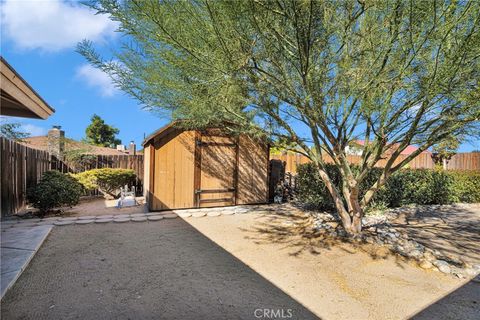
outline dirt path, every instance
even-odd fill
[[[213,241],[225,249],[320,317],[326,319],[402,319],[412,316],[466,282],[432,271],[425,271],[381,252],[376,252],[375,257],[347,244],[330,244],[318,238],[305,227],[305,219],[301,217],[288,217],[268,214],[259,215],[238,215],[213,219],[188,219],[187,221]],[[450,309],[463,319],[474,319],[479,311],[478,301],[472,300],[450,305]]]
[[[256,319],[255,314],[260,314],[264,308],[283,311],[286,316],[289,308],[296,319],[317,319],[314,315],[304,307],[233,256],[213,243],[182,220],[178,219],[154,222],[96,225],[78,225],[55,228],[27,269],[1,302],[2,319],[213,319]]]

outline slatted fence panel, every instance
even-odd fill
[[[453,156],[449,161],[447,165],[447,170],[473,170],[480,171],[480,152],[474,152],[472,153],[459,153]],[[290,153],[272,154],[270,159],[276,159],[285,162],[285,168],[286,172],[297,173],[297,166],[300,164],[309,162],[308,158],[300,154],[288,152]],[[422,153],[406,165],[407,168],[418,169],[424,168],[427,169],[432,169],[435,165],[430,153]],[[357,164],[361,162],[361,156],[352,155],[348,155],[347,158],[350,163]],[[388,159],[382,159],[377,163],[377,167],[383,167],[386,163]],[[396,164],[405,159],[406,155],[400,155],[394,164]],[[333,163],[332,159],[328,156],[323,158],[326,163]]]
[[[26,190],[30,187],[35,185],[40,179],[43,173],[50,170],[57,170],[65,173],[70,172],[80,172],[96,168],[115,168],[134,169],[136,176],[135,185],[138,191],[142,193],[143,185],[143,155],[96,155],[91,163],[81,167],[69,165],[64,159],[59,159],[45,151],[34,149],[4,138],[0,136],[1,164],[1,194],[0,203],[2,216],[13,214],[24,208],[26,204]]]

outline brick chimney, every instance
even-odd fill
[[[64,139],[65,137],[65,133],[62,129],[61,131],[61,126],[55,125],[48,132],[48,152],[53,155],[59,158],[63,156],[65,143]]]
[[[129,145],[128,149],[129,155],[136,155],[136,145],[133,140],[132,140]]]

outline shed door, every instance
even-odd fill
[[[196,203],[198,207],[210,207],[235,205],[236,190],[237,162],[238,145],[234,138],[224,136],[203,134],[197,141],[200,167],[198,172],[199,180],[195,191],[196,195]]]

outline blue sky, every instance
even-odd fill
[[[77,2],[67,2],[59,0],[0,0],[1,12],[1,54],[22,76],[56,111],[48,120],[15,119],[13,121],[22,123],[23,129],[33,135],[44,135],[52,125],[61,125],[68,137],[79,140],[83,138],[91,117],[94,113],[100,115],[107,123],[120,129],[119,137],[125,145],[132,140],[139,144],[143,141],[144,134],[149,134],[169,122],[168,118],[143,110],[136,100],[128,96],[114,87],[107,75],[89,65],[81,55],[75,52],[76,43],[84,39],[93,40],[97,50],[108,57],[111,49],[119,45],[122,36],[114,31],[118,26],[105,16],[97,15]],[[474,142],[464,143],[458,151],[465,152],[480,148],[480,140],[473,138]]]
[[[137,101],[115,88],[105,74],[89,65],[81,55],[75,52],[75,45],[84,38],[93,40],[98,47],[99,51],[108,54],[111,47],[116,47],[122,36],[114,32],[116,25],[106,17],[95,15],[86,8],[76,3],[68,3],[55,0],[46,1],[1,1],[1,54],[17,71],[56,111],[48,120],[41,120],[14,118],[13,121],[22,123],[23,129],[34,135],[44,135],[52,125],[61,125],[69,138],[82,139],[91,117],[95,113],[101,116],[108,123],[120,129],[119,137],[125,145],[133,140],[139,145],[145,136],[167,123],[168,119],[143,110]]]

